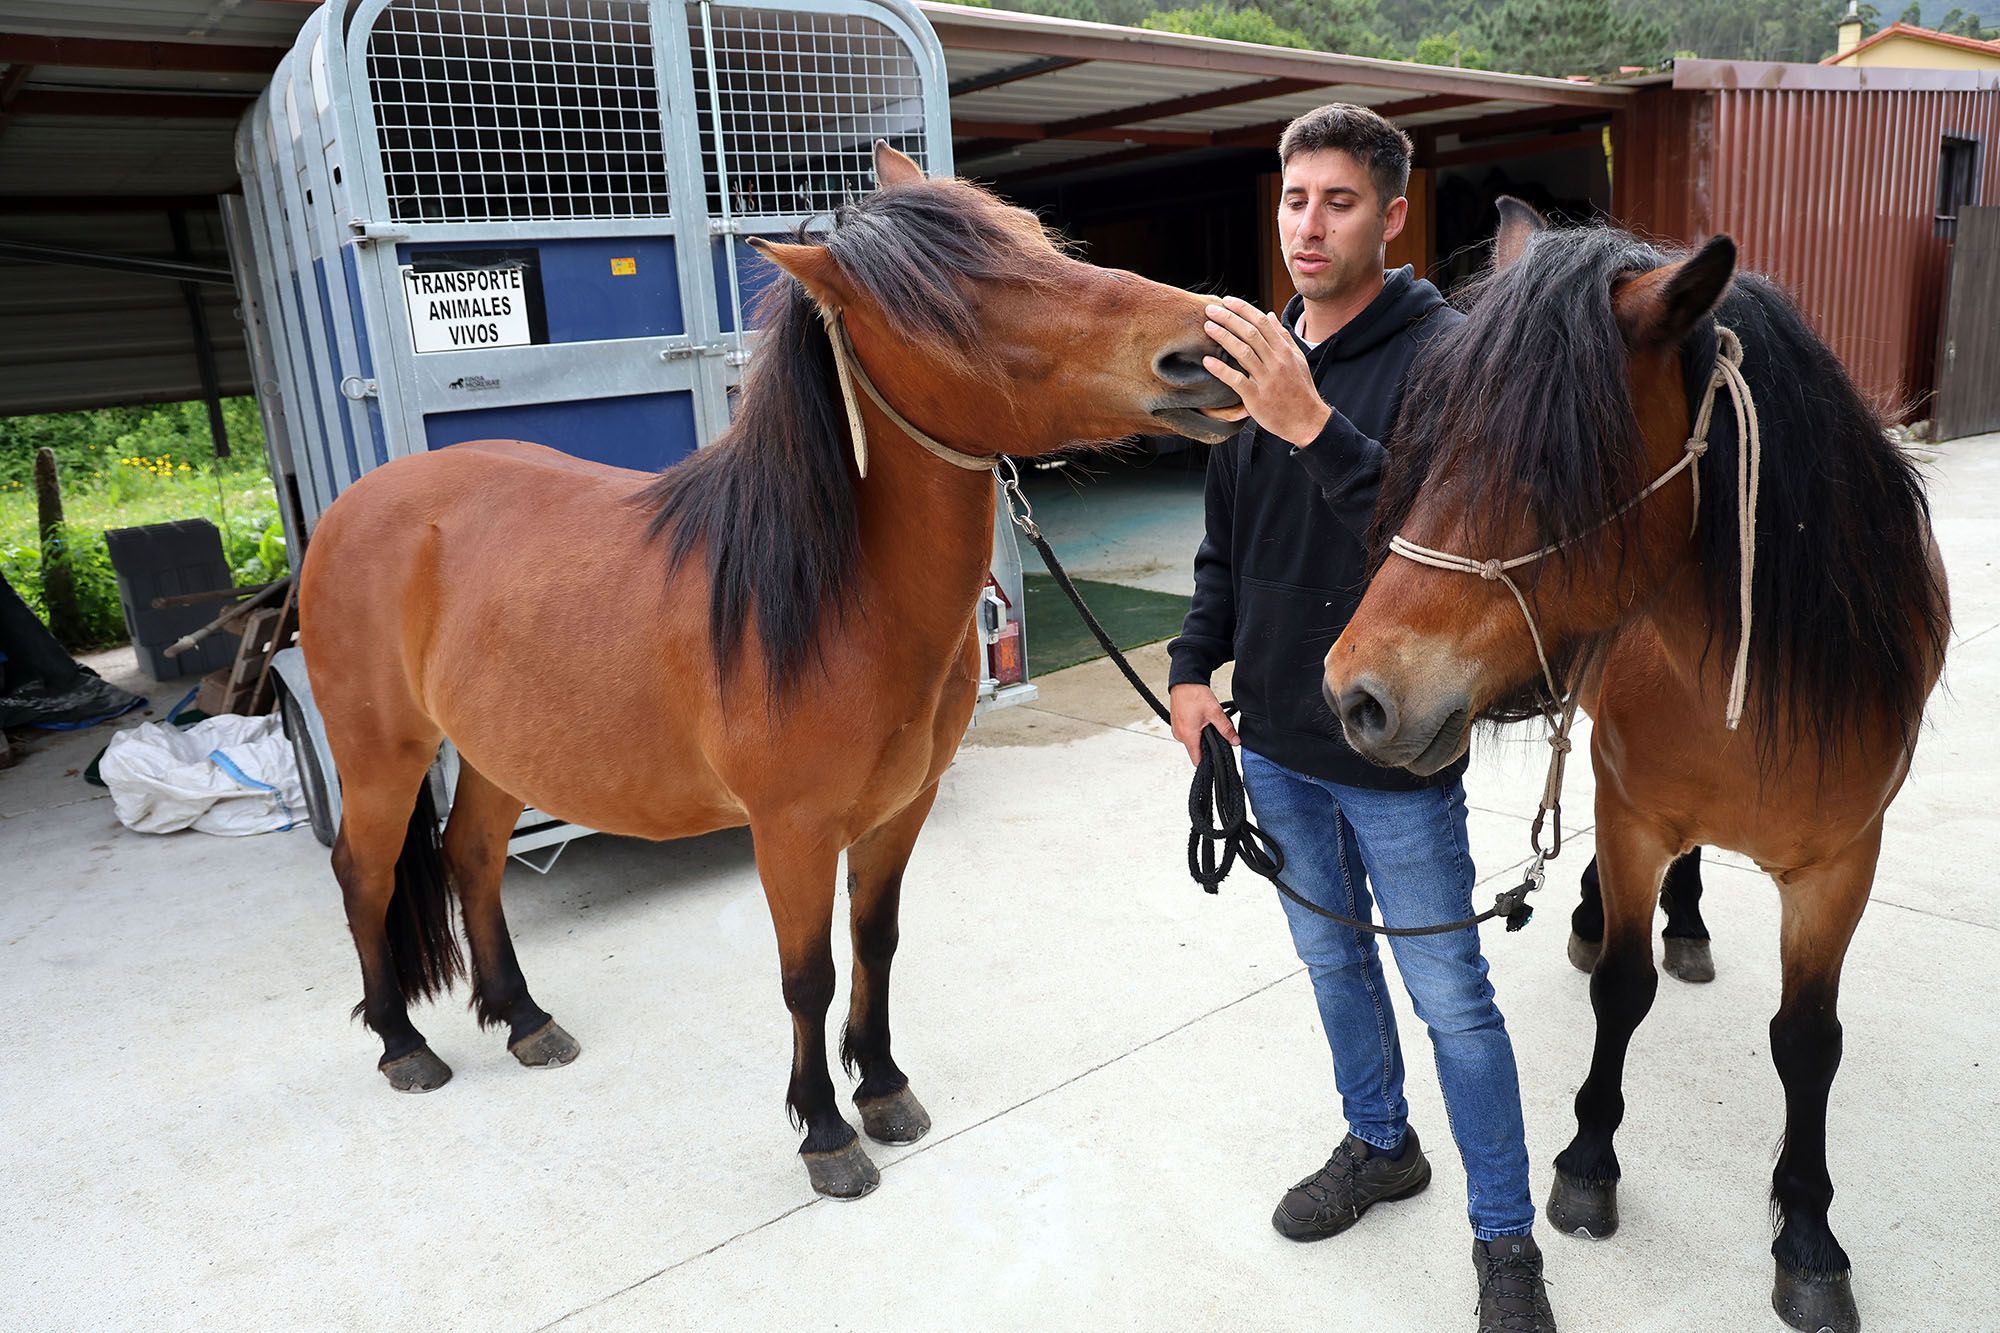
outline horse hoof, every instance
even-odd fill
[[[926,1135],[932,1127],[932,1121],[906,1084],[902,1089],[882,1097],[865,1100],[856,1097],[855,1105],[862,1118],[864,1130],[868,1137],[882,1144],[894,1146],[915,1143]]]
[[[823,1152],[801,1152],[813,1188],[820,1196],[843,1201],[858,1199],[872,1192],[880,1183],[880,1174],[856,1138],[842,1148]]]
[[[396,1091],[408,1093],[425,1093],[441,1087],[451,1079],[452,1071],[426,1044],[394,1060],[383,1060],[378,1067]]]
[[[511,1043],[508,1048],[522,1066],[532,1068],[551,1068],[565,1065],[575,1060],[580,1053],[580,1044],[552,1019],[538,1030]]]
[[[1602,950],[1601,942],[1586,941],[1573,930],[1569,938],[1567,952],[1569,961],[1579,971],[1589,973],[1593,971]]]
[[[1777,1267],[1772,1299],[1774,1309],[1787,1325],[1804,1333],[1858,1333],[1860,1322],[1852,1291],[1849,1272],[1841,1272],[1829,1275],[1815,1275],[1791,1270],[1781,1263]]]
[[[1663,968],[1671,975],[1684,982],[1700,984],[1712,981],[1716,974],[1709,940],[1703,939],[1669,937],[1664,940]]]
[[[1615,1233],[1619,1224],[1616,1197],[1617,1181],[1589,1182],[1577,1180],[1558,1169],[1545,1211],[1547,1219],[1560,1233],[1592,1240],[1606,1239]]]

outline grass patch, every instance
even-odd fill
[[[289,567],[276,498],[264,461],[263,442],[251,399],[231,400],[226,411],[235,456],[221,461],[210,456],[205,415],[199,404],[58,414],[0,420],[0,573],[46,623],[42,571],[44,560],[66,557],[74,574],[82,631],[72,650],[111,646],[127,639],[114,573],[103,538],[105,529],[203,517],[217,525],[225,556],[237,584],[261,583],[283,575]],[[32,471],[34,453],[45,445],[57,451],[65,514],[64,529],[46,551],[40,541]]]

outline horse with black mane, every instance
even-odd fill
[[[356,1012],[384,1042],[379,1068],[399,1091],[430,1091],[451,1076],[410,1020],[409,1003],[444,991],[464,969],[448,899],[460,899],[479,1022],[504,1028],[521,1064],[563,1065],[580,1047],[529,994],[501,909],[505,846],[524,805],[602,832],[668,840],[747,823],[777,936],[794,1041],[787,1103],[806,1133],[800,1150],[816,1191],[856,1198],[880,1179],[835,1102],[824,1029],[836,982],[830,939],[838,858],[847,854],[854,964],[842,1063],[861,1072],[855,1100],[865,1131],[882,1143],[914,1142],[931,1124],[891,1052],[888,995],[904,866],[973,712],[981,669],[974,611],[991,562],[996,454],[1028,455],[1165,428],[1210,443],[1231,436],[1237,396],[1203,370],[1205,298],[1067,257],[1033,217],[960,180],[927,180],[910,158],[877,144],[878,192],[841,207],[826,235],[760,248],[783,272],[764,297],[760,345],[731,428],[704,450],[657,476],[601,466],[521,441],[483,441],[392,462],[361,479],[325,512],[301,570],[302,646],[342,785],[343,819],[332,853],[366,992]],[[447,738],[462,761],[442,841],[425,774]]]
[[[1631,1036],[1656,996],[1649,924],[1669,863],[1693,846],[1710,844],[1748,854],[1777,882],[1782,906],[1782,994],[1769,1039],[1788,1108],[1773,1181],[1775,1308],[1796,1329],[1858,1329],[1848,1256],[1831,1231],[1825,1116],[1842,1045],[1837,999],[1843,957],[1871,892],[1886,811],[1908,773],[1926,701],[1941,674],[1951,616],[1921,483],[1833,354],[1774,283],[1736,270],[1734,243],[1719,236],[1692,255],[1671,255],[1610,227],[1551,230],[1528,207],[1505,200],[1494,268],[1470,292],[1468,321],[1435,344],[1406,391],[1377,516],[1378,573],[1325,663],[1325,687],[1352,744],[1379,762],[1433,772],[1463,754],[1474,721],[1539,715],[1557,706],[1544,692],[1574,691],[1591,719],[1604,936],[1589,985],[1598,1028],[1589,1073],[1576,1097],[1577,1134],[1559,1155],[1546,1215],[1561,1231],[1603,1238],[1616,1228],[1623,1065]]]

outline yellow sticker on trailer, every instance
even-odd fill
[[[614,258],[610,261],[612,275],[617,276],[631,276],[636,274],[636,258],[628,257],[624,258]]]

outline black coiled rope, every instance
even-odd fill
[[[1404,937],[1443,934],[1473,927],[1493,918],[1504,918],[1509,932],[1521,929],[1534,915],[1526,897],[1540,886],[1532,870],[1522,883],[1497,895],[1491,908],[1466,919],[1424,927],[1391,927],[1357,919],[1326,909],[1296,892],[1280,878],[1286,860],[1282,848],[1250,820],[1245,786],[1233,747],[1212,723],[1202,729],[1201,750],[1189,796],[1190,831],[1188,845],[1188,873],[1207,893],[1214,894],[1238,861],[1271,883],[1289,900],[1308,911],[1352,929],[1378,935]],[[1035,546],[1047,568],[1099,644],[1155,715],[1171,727],[1171,711],[1140,677],[1091,611],[1026,509],[1014,509],[1014,522]],[[1224,706],[1233,715],[1234,704]]]

